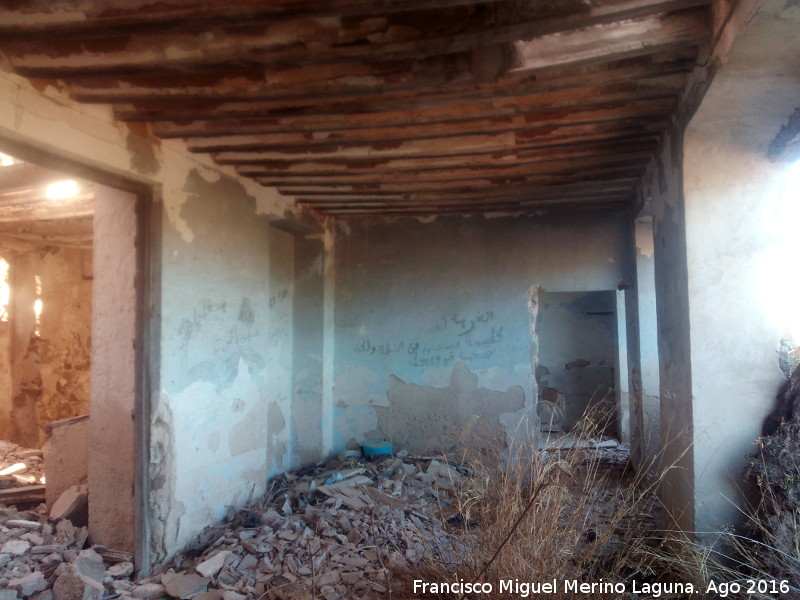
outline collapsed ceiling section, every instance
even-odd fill
[[[130,1],[36,0],[0,8],[0,48],[16,72],[30,78],[63,81],[73,98],[80,102],[112,104],[118,120],[149,123],[159,138],[184,138],[192,152],[211,154],[213,159],[318,211],[333,215],[406,214],[531,210],[555,206],[614,206],[630,202],[702,51],[711,40],[711,0],[289,0]]]

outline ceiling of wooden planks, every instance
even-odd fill
[[[132,0],[126,1],[30,0],[0,7],[0,48],[16,71],[29,78],[62,80],[77,102],[113,104],[118,120],[148,122],[160,138],[184,138],[192,152],[203,153],[264,185],[274,187],[309,208],[333,215],[458,213],[537,210],[544,207],[617,206],[633,202],[638,183],[671,119],[690,75],[712,38],[712,0],[271,0]]]

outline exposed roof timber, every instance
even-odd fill
[[[569,53],[560,53],[554,48],[565,42],[573,52],[579,50],[581,37],[590,36],[593,45],[601,45],[589,55],[581,53],[572,63],[614,56],[635,55],[652,46],[675,45],[673,38],[678,37],[682,44],[707,38],[709,25],[706,11],[664,12],[706,5],[712,0],[616,0],[582,13],[546,19],[538,15],[530,20],[499,25],[493,15],[478,14],[479,23],[458,22],[455,31],[445,35],[431,35],[422,27],[410,27],[403,22],[393,23],[391,16],[378,19],[368,16],[355,24],[353,31],[348,31],[344,22],[334,19],[330,21],[298,22],[293,26],[271,23],[259,28],[250,21],[234,34],[217,28],[210,36],[174,33],[166,38],[160,31],[119,38],[73,41],[43,37],[29,41],[10,42],[15,54],[12,58],[13,67],[24,76],[62,78],[93,73],[111,75],[158,71],[214,70],[232,64],[240,66],[328,63],[350,60],[399,60],[467,52],[476,48],[543,38],[537,47],[550,46],[548,59],[527,66],[524,51],[519,69],[553,67],[570,62]],[[632,33],[639,36],[646,32],[650,39],[633,41],[628,37]],[[623,46],[615,43],[618,36],[622,38]],[[435,32],[439,22],[434,20],[432,27]]]
[[[204,128],[206,135],[232,127],[225,123],[214,125],[213,120],[245,120],[241,127],[261,132],[269,128],[286,131],[286,123],[297,124],[305,130],[326,129],[347,129],[362,126],[387,126],[394,122],[412,122],[413,116],[419,114],[421,122],[458,119],[462,112],[478,114],[482,107],[497,102],[499,115],[513,113],[515,100],[522,97],[538,97],[546,109],[549,103],[555,106],[569,106],[571,90],[576,92],[575,103],[593,89],[599,94],[628,86],[634,100],[637,96],[637,90],[643,94],[650,90],[656,95],[674,93],[675,76],[688,72],[688,65],[684,62],[678,71],[670,72],[670,66],[663,67],[661,76],[639,77],[634,73],[604,75],[598,78],[599,84],[594,87],[589,80],[583,84],[566,85],[555,90],[547,90],[545,86],[532,81],[530,86],[511,84],[505,88],[474,88],[461,94],[454,91],[447,95],[442,92],[366,95],[353,99],[341,100],[311,97],[295,101],[265,102],[225,102],[213,103],[191,102],[169,102],[120,105],[115,109],[115,116],[122,121],[178,121],[185,124],[190,121],[205,120],[210,127]],[[237,133],[242,131],[237,128],[226,133]],[[163,131],[157,122],[156,131]]]
[[[375,184],[385,182],[406,182],[412,177],[414,182],[437,182],[455,180],[461,182],[490,179],[500,179],[518,176],[525,176],[557,170],[565,165],[583,166],[596,162],[619,161],[618,165],[634,157],[638,159],[650,157],[655,143],[619,148],[617,152],[588,152],[581,155],[575,154],[567,158],[558,156],[550,158],[545,155],[537,160],[525,161],[513,161],[508,164],[496,163],[483,166],[451,167],[421,171],[370,172],[354,173],[343,172],[332,175],[286,176],[282,177],[278,175],[269,177],[253,176],[262,185],[278,187],[285,190],[318,186],[327,189],[327,185],[346,185]]]
[[[121,120],[158,119],[154,124],[154,132],[161,137],[191,137],[245,133],[272,133],[298,131],[335,130],[452,121],[486,113],[496,106],[498,116],[509,114],[517,102],[538,102],[543,109],[574,105],[593,99],[600,101],[609,96],[628,91],[635,97],[637,92],[669,92],[694,66],[694,51],[687,49],[679,53],[660,54],[628,60],[561,70],[534,77],[503,78],[498,83],[447,90],[422,88],[413,94],[368,94],[352,102],[323,103],[322,97],[296,99],[289,103],[231,102],[208,105],[181,104],[182,111],[176,105],[164,103],[162,107],[130,106],[117,108],[116,114]]]
[[[769,146],[768,155],[769,159],[776,162],[781,161],[789,161],[800,160],[800,108],[798,108],[790,118],[787,124],[781,130]]]
[[[66,37],[73,35],[83,36],[98,31],[137,31],[157,25],[172,24],[185,30],[205,26],[210,22],[218,24],[227,21],[235,22],[260,19],[283,20],[295,18],[397,12],[491,3],[501,0],[271,0],[267,3],[262,0],[209,0],[199,3],[194,0],[142,0],[121,4],[114,0],[96,0],[88,4],[82,0],[60,0],[57,11],[52,11],[52,0],[28,0],[20,9],[3,11],[3,19],[0,23],[0,34],[15,39],[40,36],[44,33]],[[577,3],[572,0],[564,4],[573,6]]]
[[[242,151],[223,151],[213,155],[218,164],[255,165],[292,158],[296,161],[325,161],[337,159],[368,160],[386,160],[408,158],[435,158],[491,154],[512,150],[524,150],[563,142],[564,137],[571,142],[588,141],[603,137],[641,134],[657,129],[668,115],[664,113],[651,113],[621,121],[555,126],[527,131],[512,131],[497,133],[464,135],[451,142],[449,138],[439,138],[364,144],[332,144],[310,148],[302,146],[277,146],[264,150]]]
[[[459,206],[468,207],[503,204],[531,205],[537,203],[609,201],[630,201],[633,193],[632,188],[624,191],[588,195],[540,196],[534,193],[520,194],[509,194],[489,197],[483,196],[463,198],[432,198],[425,200],[400,200],[394,199],[360,200],[358,202],[344,201],[334,199],[320,200],[304,200],[303,204],[316,210],[326,210],[356,206],[372,207],[377,206],[411,207],[432,206]]]
[[[669,114],[674,106],[674,96],[640,99],[628,98],[595,106],[548,111],[531,108],[526,111],[524,102],[514,108],[520,112],[514,115],[487,116],[444,123],[353,130],[266,134],[250,134],[192,139],[186,144],[191,152],[213,153],[229,151],[253,151],[279,147],[301,146],[311,154],[318,148],[337,146],[380,144],[402,141],[460,137],[479,131],[483,135],[510,132],[525,132],[572,125],[588,125],[624,119],[662,117]]]
[[[604,85],[652,78],[650,85],[657,86],[670,75],[683,75],[695,65],[696,51],[693,46],[684,46],[674,50],[658,50],[654,53],[607,62],[596,62],[533,72],[512,72],[493,81],[476,81],[466,69],[460,55],[425,61],[320,65],[301,67],[304,77],[284,78],[269,67],[255,72],[245,70],[236,76],[225,74],[183,74],[127,76],[114,79],[102,76],[85,76],[70,80],[71,96],[80,102],[97,103],[134,104],[139,107],[156,106],[171,102],[182,102],[202,108],[218,103],[262,103],[257,108],[274,112],[283,107],[318,105],[323,97],[328,104],[362,103],[366,100],[388,102],[387,95],[394,101],[422,94],[430,100],[452,96],[461,99],[508,98],[534,93]]]
[[[412,166],[370,165],[357,168],[347,164],[335,169],[329,165],[312,163],[304,166],[303,171],[272,171],[250,167],[238,167],[242,175],[251,177],[263,185],[289,185],[322,183],[363,182],[377,179],[407,178],[413,176],[416,180],[437,179],[444,177],[478,177],[495,175],[499,176],[518,169],[526,169],[533,165],[551,163],[567,159],[571,160],[602,155],[611,155],[622,152],[651,152],[657,145],[657,138],[643,138],[636,140],[606,144],[578,145],[574,147],[556,148],[548,152],[534,151],[511,153],[506,160],[496,156],[483,157],[483,161],[472,157],[469,161],[459,158],[449,161],[425,159],[411,162]]]
[[[31,0],[24,8],[0,9],[0,47],[11,65],[28,77],[53,78],[78,101],[111,104],[119,120],[148,122],[157,136],[185,138],[189,148],[294,198],[302,208],[329,214],[443,214],[456,211],[529,210],[526,206],[613,206],[635,202],[638,183],[661,135],[674,120],[676,101],[686,94],[686,80],[708,50],[723,0],[698,0],[443,0],[327,0],[208,0],[59,1]]]
[[[400,198],[407,198],[422,194],[438,194],[464,196],[480,193],[488,196],[556,184],[563,183],[611,181],[635,177],[640,174],[643,160],[619,164],[601,164],[521,176],[504,178],[500,177],[477,181],[465,182],[454,181],[417,183],[413,181],[402,183],[388,182],[379,184],[340,185],[332,184],[325,186],[324,190],[315,188],[293,189],[287,193],[293,193],[299,199],[307,199],[316,196],[334,198],[368,199],[369,197],[392,196]]]
[[[518,203],[495,203],[462,207],[455,206],[451,207],[434,205],[407,207],[386,206],[369,208],[355,206],[346,208],[342,207],[324,211],[328,214],[335,216],[380,216],[384,217],[395,216],[410,216],[435,214],[439,215],[456,214],[464,215],[486,213],[533,213],[540,210],[571,210],[576,208],[593,209],[624,209],[629,203],[625,200],[609,200],[605,201],[546,202],[526,204]]]

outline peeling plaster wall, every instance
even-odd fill
[[[270,227],[267,220],[255,217],[255,206],[238,183],[225,178],[209,181],[199,172],[192,172],[185,183],[188,197],[180,215],[192,234],[190,243],[175,229],[165,231],[163,247],[161,394],[153,409],[153,443],[159,446],[151,465],[153,498],[158,517],[154,521],[154,556],[159,560],[191,541],[200,529],[224,517],[228,506],[242,505],[264,493],[268,477],[292,466],[292,360],[293,236]]]
[[[153,186],[162,216],[153,235],[157,254],[152,257],[158,279],[152,285],[160,290],[160,303],[151,307],[160,334],[151,376],[154,388],[150,391],[150,495],[147,501],[152,563],[164,561],[206,526],[225,515],[228,506],[243,504],[263,491],[268,476],[297,462],[293,452],[292,392],[293,320],[293,237],[270,228],[265,215],[283,219],[297,217],[290,199],[238,176],[232,169],[217,168],[208,158],[190,154],[180,140],[160,141],[148,137],[147,131],[114,121],[109,107],[72,104],[53,84],[42,84],[40,90],[21,78],[0,70],[0,148],[4,140],[41,147],[109,172]],[[118,466],[133,476],[133,464],[125,457]]]
[[[295,238],[294,304],[293,309],[294,331],[293,382],[293,397],[292,410],[294,417],[292,431],[294,453],[299,464],[304,465],[315,461],[324,455],[323,442],[323,370],[324,316],[324,241],[317,236],[304,236]]]
[[[13,401],[7,414],[9,429],[0,431],[0,437],[28,447],[42,448],[48,438],[46,427],[50,422],[89,413],[91,293],[91,250],[48,246],[9,257],[10,275],[13,281],[9,322],[14,332],[8,349],[12,378],[11,394]],[[43,307],[38,336],[34,335],[34,312],[33,301],[36,297],[36,277],[40,278]]]
[[[333,446],[336,451],[370,437],[389,435],[398,449],[426,452],[449,451],[465,443],[489,453],[504,449],[512,439],[528,437],[537,393],[534,377],[537,353],[532,327],[535,286],[558,291],[615,290],[622,277],[626,215],[588,213],[496,218],[444,218],[423,222],[413,219],[354,219],[337,221],[335,246],[336,254],[335,379],[333,389]]]

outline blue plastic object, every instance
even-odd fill
[[[371,456],[388,455],[393,456],[393,451],[391,443],[385,439],[373,439],[364,441],[361,445],[364,456]]]

